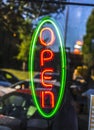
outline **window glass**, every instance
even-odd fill
[[[81,3],[88,4],[94,4],[94,1],[92,0],[69,0],[69,2]]]
[[[94,0],[36,0],[20,1],[16,0],[12,1],[7,0],[3,0],[0,3],[0,68],[9,68],[6,70],[16,73],[20,79],[30,79],[29,75],[27,78],[29,67],[28,63],[29,58],[30,46],[34,41],[31,44],[31,41],[34,31],[38,25],[39,21],[46,16],[50,16],[49,17],[55,20],[61,32],[61,35],[64,41],[65,51],[66,49],[67,63],[65,67],[60,66],[64,63],[62,57],[62,62],[61,59],[59,39],[56,31],[54,27],[51,23],[44,24],[42,27],[46,28],[46,27],[50,28],[55,37],[54,38],[54,45],[50,47],[46,47],[42,48],[42,45],[39,44],[40,40],[40,35],[38,31],[38,36],[36,41],[37,43],[34,48],[35,50],[35,54],[33,60],[34,64],[33,75],[40,73],[45,67],[41,68],[40,65],[40,51],[43,55],[43,49],[47,49],[52,50],[47,52],[48,56],[52,54],[55,60],[48,62],[45,66],[50,68],[54,68],[54,72],[53,77],[49,77],[45,76],[47,80],[52,79],[57,79],[59,83],[55,85],[59,88],[62,79],[61,76],[62,69],[66,69],[67,71],[66,89],[69,90],[64,92],[64,104],[62,99],[62,105],[61,111],[59,111],[63,113],[57,114],[63,116],[59,118],[59,119],[63,118],[63,120],[57,121],[52,125],[56,126],[60,126],[64,122],[64,127],[66,123],[64,121],[69,122],[76,121],[76,119],[69,119],[72,117],[76,117],[72,114],[76,112],[78,120],[79,129],[87,129],[89,124],[84,122],[89,122],[87,118],[89,114],[89,98],[92,93],[94,94],[94,48]],[[15,104],[19,106],[23,104],[25,100],[19,96],[11,96],[6,99],[5,104],[12,103],[10,104]],[[51,39],[49,28],[43,37],[41,41],[49,43]],[[53,91],[56,95],[55,103],[59,96],[59,90],[53,88]],[[43,78],[41,83],[35,83],[35,87],[40,88],[43,84]],[[13,80],[11,76],[7,74],[6,77],[9,81]],[[35,80],[39,79],[40,81],[42,76],[36,75]],[[4,81],[3,75],[0,75],[0,80]],[[75,112],[71,110],[71,106],[75,107]],[[59,75],[54,75],[55,73],[59,73]],[[88,92],[90,88],[90,92],[88,97]],[[61,130],[60,127],[55,130]],[[55,123],[62,123],[58,124],[54,125]],[[65,114],[69,112],[69,115]],[[31,111],[32,106],[29,110]],[[62,111],[62,107],[63,108],[64,111]],[[84,116],[84,121],[82,120]],[[69,128],[65,128],[68,130]],[[64,119],[63,115],[65,116]],[[1,106],[2,108],[2,103]]]
[[[87,32],[87,23],[90,16],[93,10],[93,7],[83,6],[75,6],[71,5],[70,7],[69,5],[68,12],[68,17],[67,26],[68,24],[67,29],[67,34],[66,32],[67,37],[66,46],[70,47],[72,52],[74,49],[74,48],[78,47],[79,49],[79,46],[75,45],[78,41],[78,44],[84,44],[83,41],[84,43],[83,39]],[[79,43],[79,41],[81,42],[83,43]]]
[[[22,106],[22,105],[25,100],[24,98],[20,96],[13,95],[9,97],[5,100],[5,104],[8,105],[21,106]]]

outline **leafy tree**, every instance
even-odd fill
[[[23,16],[23,4],[25,4],[20,2],[19,4],[14,2],[13,0],[9,2],[5,1],[1,0],[3,1],[0,1],[0,35],[1,33],[0,38],[0,51],[1,49],[0,57],[1,61],[2,61],[0,65],[2,64],[3,67],[5,67],[9,65],[9,67],[17,54],[18,53],[17,44],[20,44],[19,31],[19,27],[21,27],[25,26],[24,22],[25,20]]]
[[[25,10],[28,5],[28,11],[30,11],[25,14],[26,18],[28,18],[28,20],[32,19],[32,21],[37,18],[39,19],[40,18],[45,15],[46,15],[50,14],[49,15],[56,12],[59,13],[59,12],[64,10],[64,6],[61,7],[60,5],[54,4],[49,3],[49,0],[48,0],[48,4],[47,4],[44,2],[40,2],[40,0],[39,1],[35,1],[34,3],[34,1],[30,2],[30,1],[26,4],[25,8]],[[33,23],[35,22],[32,23],[32,28],[30,28],[30,27],[30,25],[28,29],[27,28],[24,28],[24,30],[21,29],[20,33],[20,37],[22,40],[21,45],[19,47],[19,52],[17,56],[17,59],[21,60],[26,62],[28,58],[30,44],[31,36],[30,34],[32,34],[34,28],[35,27],[37,22]],[[29,30],[30,33],[29,33],[28,33],[27,29],[28,30]],[[30,32],[30,29],[33,30]],[[53,9],[52,7],[53,5]],[[38,49],[37,47],[36,49]]]
[[[0,3],[0,34],[3,34],[1,35],[0,36],[0,41],[2,41],[2,45],[0,45],[0,59],[1,57],[3,61],[6,57],[7,57],[6,61],[2,62],[2,63],[6,65],[6,64],[10,63],[15,56],[17,56],[17,59],[24,61],[27,61],[28,55],[28,50],[30,42],[32,31],[33,33],[33,29],[36,25],[36,22],[31,22],[37,18],[39,18],[42,16],[54,13],[57,15],[64,10],[64,6],[61,6],[61,3],[59,1],[59,0],[46,0],[47,2],[40,0],[31,0],[33,1],[27,0],[1,0]],[[51,1],[56,2],[58,1],[60,4],[52,3],[49,2]],[[8,60],[9,58],[10,56],[10,60]],[[67,0],[63,0],[65,1]],[[8,63],[5,63],[6,62]]]
[[[3,29],[10,31],[10,32],[14,32],[18,30],[18,27],[22,25],[23,24],[23,20],[28,19],[33,19],[31,20],[38,18],[40,16],[47,15],[52,13],[56,13],[57,11],[57,13],[61,11],[61,13],[64,9],[64,6],[59,5],[61,4],[50,3],[49,4],[50,0],[47,0],[48,2],[46,5],[45,1],[39,0],[38,1],[36,0],[31,1],[29,0],[25,1],[25,0],[18,1],[20,0],[1,0],[0,5],[0,30],[5,30]],[[58,0],[54,0],[54,2],[56,1]],[[64,1],[66,0],[62,0]]]
[[[83,39],[84,41],[83,49],[83,53],[84,63],[90,67],[90,66],[94,65],[94,44],[93,46],[94,42],[94,9],[88,19],[86,27],[86,34]]]

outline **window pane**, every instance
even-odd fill
[[[69,0],[70,2],[74,2],[77,3],[75,2],[79,3],[92,4],[94,4],[94,0]]]

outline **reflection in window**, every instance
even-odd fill
[[[87,4],[85,3],[90,4],[94,4],[94,0],[70,0],[70,2],[81,3]]]
[[[9,97],[5,100],[5,104],[8,105],[8,104],[18,106],[22,106],[23,102],[24,102],[24,98],[20,96],[17,96],[13,95]]]

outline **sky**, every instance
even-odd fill
[[[94,0],[67,0],[71,2],[72,2],[85,3],[92,4],[90,3],[94,4]]]
[[[83,6],[85,7],[81,6],[70,6],[69,9],[68,27],[66,28],[68,28],[67,33],[67,40],[66,42],[67,46],[71,47],[72,51],[73,49],[73,48],[77,40],[79,40],[83,41],[83,37],[86,33],[86,24],[88,20],[88,18],[90,15],[93,8],[91,7]]]
[[[86,25],[88,18],[90,15],[93,8],[93,6],[69,6],[69,12],[68,17],[69,15],[68,20],[68,24],[67,29],[68,27],[67,34],[67,38],[66,45],[71,48],[71,52],[72,50],[73,52],[74,46],[77,40],[83,41],[83,37],[86,33]],[[69,0],[72,2],[86,3],[90,4],[90,3],[94,4],[94,0]]]
[[[93,6],[80,6],[68,5],[70,6],[66,6],[65,10],[61,13],[60,12],[58,16],[57,14],[57,17],[53,15],[53,16],[56,20],[62,32],[62,35],[64,38],[65,32],[66,19],[67,7],[69,8],[68,11],[68,19],[67,26],[66,41],[66,47],[70,47],[71,51],[75,50],[74,49],[74,47],[77,41],[79,40],[83,42],[83,38],[86,33],[86,24],[91,13],[93,9]],[[90,3],[88,4],[93,3],[94,5],[94,0],[69,0],[72,2],[85,3]],[[56,45],[55,47],[54,47],[57,52],[58,50],[57,46]]]

